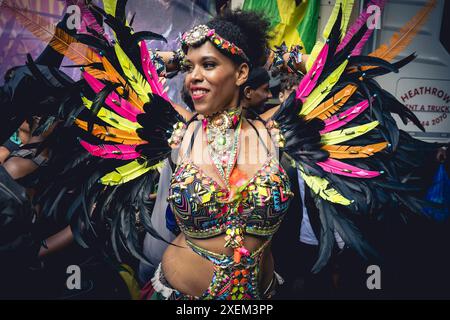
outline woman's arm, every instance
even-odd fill
[[[3,165],[6,170],[14,180],[16,180],[34,172],[39,166],[31,159],[26,159],[18,156],[14,156],[6,160]],[[39,143],[45,140],[47,135],[42,134],[44,135],[31,137],[27,143]],[[48,150],[46,149],[41,152],[42,157],[48,157]]]
[[[186,109],[187,108],[182,107],[182,106],[175,103],[172,103],[173,108],[187,121],[191,120],[194,114]]]
[[[70,245],[73,241],[73,234],[69,225],[67,227],[55,234],[46,239],[44,242],[46,246],[41,246],[38,256],[41,258],[45,257],[50,254],[52,254],[65,248]]]
[[[175,54],[173,51],[157,51],[157,53],[162,59],[163,60],[166,67],[167,72],[171,72],[179,70],[179,65],[180,64],[176,63]]]

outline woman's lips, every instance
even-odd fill
[[[195,89],[191,89],[191,96],[193,100],[197,101],[202,99],[208,94],[209,90],[197,88]]]

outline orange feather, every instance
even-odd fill
[[[382,151],[388,146],[387,142],[380,143],[364,146],[358,146],[336,145],[326,145],[321,148],[330,153],[330,157],[336,159],[364,158],[370,157],[376,153]]]
[[[318,106],[311,112],[305,117],[305,120],[310,120],[314,118],[319,118],[323,120],[326,119],[338,111],[348,100],[353,94],[356,91],[357,87],[353,85],[348,85],[338,92],[332,97]]]
[[[52,23],[37,13],[31,12],[25,8],[20,8],[10,3],[10,1],[3,1],[1,4],[1,8],[7,10],[14,15],[17,20],[28,30],[35,36],[44,42],[46,42],[56,51],[64,55],[77,64],[81,64],[85,65],[97,62],[100,62],[100,59],[95,51],[90,48],[86,45],[80,43],[73,37],[60,28],[56,28]],[[95,69],[90,67],[85,67],[89,72],[94,74],[96,77],[104,79],[107,75],[104,71]]]
[[[376,50],[368,55],[380,58],[389,61],[391,61],[403,51],[412,41],[420,29],[426,21],[431,12],[436,5],[436,0],[429,0],[421,10],[396,33],[391,37],[388,44],[383,44]]]
[[[129,95],[129,102],[130,102],[135,106],[142,110],[143,110],[143,106],[144,104],[137,95],[135,91],[131,88],[110,62],[105,58],[107,57],[101,57],[101,60],[103,64],[106,73],[108,74],[110,81],[123,84],[128,91]],[[120,95],[123,95],[125,91],[123,87],[119,87],[117,90]]]
[[[125,144],[130,145],[135,145],[145,143],[145,141],[140,138],[135,132],[130,133],[125,131],[107,126],[102,126],[94,124],[92,132],[91,131],[92,135],[102,140]],[[77,119],[76,118],[75,124],[82,129],[86,131],[88,130],[88,126],[87,122]]]

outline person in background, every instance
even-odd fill
[[[270,90],[269,84],[270,78],[269,73],[263,67],[259,67],[254,69],[250,72],[249,77],[247,81],[243,87],[243,96],[241,104],[244,109],[251,109],[255,112],[259,114],[265,111],[264,109],[266,104],[268,100],[272,98],[272,94]]]

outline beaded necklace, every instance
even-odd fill
[[[208,150],[210,156],[221,177],[226,183],[228,190],[231,190],[233,186],[230,186],[230,175],[235,166],[237,158],[240,139],[240,134],[242,123],[241,108],[238,108],[219,113],[205,119],[203,123],[204,128],[207,134]],[[240,263],[241,257],[249,255],[249,251],[243,246],[245,225],[244,219],[241,216],[243,210],[241,201],[238,194],[237,199],[228,199],[229,203],[225,206],[230,212],[228,220],[226,223],[227,228],[225,238],[225,247],[233,248],[233,253],[235,263]]]
[[[242,120],[240,116],[242,109],[238,108],[214,114],[213,116],[205,118],[203,121],[203,127],[207,135],[207,146],[210,157],[223,181],[225,182],[227,187],[229,187],[229,181],[231,173],[235,165],[237,158],[240,139],[240,135]]]

